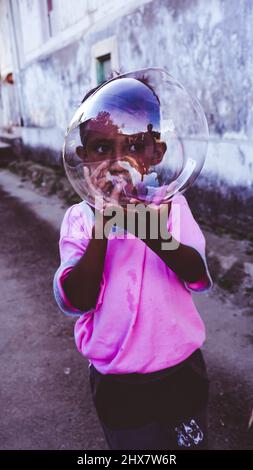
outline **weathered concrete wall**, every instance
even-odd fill
[[[241,133],[253,139],[253,53],[253,3],[249,0],[212,0],[207,2],[199,0],[173,1],[162,0],[149,4],[129,18],[122,19],[120,29],[124,30],[120,50],[121,63],[136,67],[140,64],[162,66],[166,67],[194,93],[200,100],[207,115],[211,133],[222,135],[232,132]]]
[[[113,3],[117,11],[110,16],[108,10],[112,2],[107,3],[103,1],[94,3],[105,12],[94,21],[94,11],[85,10],[89,16],[90,25],[80,38],[63,47],[24,64],[20,73],[25,114],[24,118],[26,127],[55,128],[54,151],[60,150],[60,140],[57,136],[65,130],[72,115],[91,83],[91,49],[94,44],[111,36],[116,36],[118,45],[120,72],[151,66],[164,67],[190,90],[200,101],[206,113],[210,131],[210,142],[207,160],[198,184],[203,186],[216,187],[225,195],[232,189],[237,190],[245,197],[252,195],[253,167],[253,41],[253,1],[246,0],[153,0],[131,9],[122,16],[119,7],[123,10],[123,1]],[[47,147],[47,136],[40,132],[37,144]],[[63,29],[65,20],[59,19],[58,28]],[[26,142],[29,142],[28,131],[26,129]],[[36,146],[36,138],[32,145]]]
[[[89,85],[90,77],[90,47],[97,41],[116,34],[118,41],[120,64],[122,71],[148,66],[158,66],[165,67],[192,91],[200,100],[206,112],[211,132],[226,137],[226,133],[234,132],[244,134],[249,138],[253,138],[253,53],[253,31],[251,27],[253,23],[253,3],[249,0],[213,0],[208,2],[192,0],[179,1],[163,0],[156,0],[139,8],[129,15],[118,19],[104,29],[101,24],[90,33],[86,34],[79,42],[25,68],[24,73],[24,90],[27,106],[27,116],[34,125],[41,125],[43,119],[52,125],[52,116],[47,116],[47,109],[53,105],[57,119],[63,110],[57,99],[62,97],[61,93],[66,94],[65,103],[66,111],[78,101]],[[39,114],[34,105],[37,96],[42,100]],[[62,119],[57,122],[61,128]],[[52,94],[56,98],[52,104]]]
[[[10,73],[14,71],[16,67],[16,62],[13,33],[11,25],[11,15],[8,2],[0,0],[0,126],[17,125],[19,124],[19,103],[17,94],[17,90],[15,86],[4,82],[4,78]]]
[[[253,28],[253,2],[246,0],[204,1],[198,0],[174,1],[160,0],[146,5],[127,18],[119,20],[117,32],[124,31],[119,49],[120,62],[124,69],[141,67],[139,65],[165,67],[187,87],[200,101],[206,113],[210,132],[209,152],[202,175],[198,182],[204,186],[207,181],[218,187],[225,195],[228,188],[244,187],[248,196],[253,190]]]

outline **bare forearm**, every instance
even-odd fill
[[[194,248],[184,245],[175,241],[177,248],[172,250],[168,250],[162,249],[162,244],[165,241],[159,237],[159,239],[152,239],[148,238],[144,240],[148,247],[152,249],[165,263],[168,267],[172,270],[182,279],[187,282],[195,282],[201,279],[205,274],[205,266],[201,256]],[[173,242],[173,237],[170,242],[166,241],[172,246]]]
[[[107,239],[96,239],[93,237],[90,241],[86,250],[82,257],[69,273],[63,283],[63,288],[67,297],[73,306],[84,311],[94,308],[97,302],[104,268],[104,264],[107,247]]]
[[[146,223],[146,236],[143,240],[149,248],[157,254],[164,263],[182,279],[187,282],[195,282],[201,279],[205,276],[206,270],[203,260],[199,253],[193,248],[180,243],[175,239],[172,236],[167,229],[167,222],[169,215],[165,212],[161,217],[161,212],[156,220],[158,224],[157,231],[158,237],[154,238],[151,238],[152,229],[151,220],[153,216],[153,211],[150,207],[148,212],[144,216],[144,220],[141,220],[136,214],[135,219],[135,232],[134,234],[138,236],[139,232],[139,223]],[[163,234],[164,238],[160,235]]]

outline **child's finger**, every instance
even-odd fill
[[[111,199],[115,202],[117,203],[119,202],[120,194],[122,190],[122,185],[118,183],[116,183],[111,193],[110,198]]]
[[[83,166],[83,173],[85,180],[88,176],[89,178],[89,171],[87,167],[85,166]]]
[[[134,205],[139,204],[141,203],[138,199],[132,198],[131,198],[129,202],[131,204],[136,204]]]
[[[108,183],[106,177],[102,177],[97,180],[97,185],[99,189],[103,190],[104,186],[105,188],[106,183]]]
[[[83,168],[84,177],[86,181],[87,186],[90,194],[93,196],[101,196],[101,191],[99,191],[93,183],[89,173],[89,169],[86,167]]]
[[[105,161],[103,162],[97,166],[93,172],[92,171],[92,176],[95,178],[99,176],[99,175],[104,173],[104,172],[108,167],[108,163],[109,162]]]

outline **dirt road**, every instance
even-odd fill
[[[60,313],[54,301],[52,290],[52,279],[58,264],[58,231],[45,221],[47,212],[41,207],[40,218],[22,201],[0,189],[0,211],[1,223],[0,246],[0,277],[1,359],[0,363],[1,385],[1,406],[0,449],[107,449],[91,400],[88,379],[87,362],[76,350],[73,338],[74,321]],[[252,433],[246,429],[253,404],[252,395],[253,386],[252,367],[252,316],[249,310],[241,309],[228,300],[224,302],[214,293],[196,296],[198,308],[207,325],[208,340],[204,348],[211,384],[210,411],[210,443],[212,449],[241,449],[252,448]]]

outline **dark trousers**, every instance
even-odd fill
[[[201,350],[197,350],[192,356],[178,366],[150,374],[114,374],[104,375],[98,372],[92,364],[90,368],[90,383],[93,400],[109,449],[118,450],[201,450],[208,448],[207,424],[207,411],[209,383]]]

